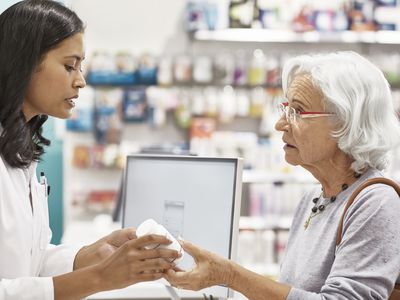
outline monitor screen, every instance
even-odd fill
[[[240,212],[242,165],[241,159],[235,158],[225,158],[180,156],[128,155],[125,173],[123,195],[124,202],[123,211],[123,226],[136,228],[145,220],[151,218],[163,225],[176,237],[181,237],[201,247],[230,259],[236,259],[236,242]],[[217,286],[201,291],[218,297],[228,297],[229,290],[223,287]],[[185,254],[178,266],[184,269],[190,269],[194,262],[189,255]]]

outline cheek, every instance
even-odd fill
[[[47,108],[51,107],[51,103],[50,99],[51,99],[52,92],[51,88],[46,88],[46,86],[42,85],[35,85],[35,86],[31,88],[28,92],[26,97],[26,101],[40,113],[44,113]]]
[[[44,90],[45,94],[43,96],[47,95],[51,95],[56,96],[65,91],[66,87],[68,83],[68,76],[62,72],[58,71],[55,71],[49,72],[43,76],[41,81],[39,84]]]
[[[299,158],[302,163],[311,163],[320,161],[326,159],[328,159],[333,156],[337,148],[337,143],[326,131],[322,132],[316,132],[310,131],[302,135],[298,134],[294,134],[294,139],[298,148],[299,154]]]
[[[66,86],[68,82],[68,76],[67,76],[61,72],[53,72],[43,72],[42,74],[33,77],[27,95],[26,99],[32,105],[38,109],[43,113],[47,113],[48,110],[51,109],[60,104],[59,102],[65,94]]]

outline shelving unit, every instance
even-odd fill
[[[289,230],[291,224],[292,216],[282,216],[278,217],[276,216],[271,218],[257,217],[251,217],[241,216],[239,223],[239,229],[242,230],[276,230],[274,229],[281,230]]]
[[[310,173],[306,172],[302,172],[301,174],[297,173],[280,173],[271,171],[263,170],[243,170],[243,183],[249,183],[247,184],[257,183],[287,183],[310,184],[318,183],[314,177],[312,177]]]
[[[400,44],[400,32],[396,31],[373,31],[361,32],[351,31],[329,32],[321,32],[313,31],[301,33],[297,33],[289,30],[250,29],[233,28],[235,29],[227,29],[211,31],[207,30],[201,30],[197,31],[192,34],[192,39],[199,41],[237,42],[250,43],[334,43],[354,43],[377,44]]]

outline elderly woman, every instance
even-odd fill
[[[201,249],[187,242],[183,242],[184,249],[195,258],[196,264],[191,271],[169,270],[166,277],[173,285],[187,289],[200,289],[213,285],[223,284],[252,299],[388,299],[400,272],[400,200],[394,189],[388,185],[376,184],[364,188],[345,215],[340,245],[336,246],[335,240],[343,210],[352,192],[368,179],[383,176],[382,170],[387,166],[388,152],[396,146],[400,136],[399,123],[395,115],[389,86],[380,70],[364,58],[353,52],[341,52],[325,55],[292,57],[283,68],[283,90],[288,100],[280,105],[281,117],[275,126],[283,135],[285,158],[288,163],[301,166],[310,172],[321,184],[303,197],[295,213],[278,282],[259,275],[217,255]]]

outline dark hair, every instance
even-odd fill
[[[27,167],[34,161],[38,161],[44,152],[43,145],[50,146],[50,141],[42,136],[42,126],[47,119],[47,115],[38,115],[26,122],[22,110],[24,98],[33,74],[37,69],[48,51],[57,47],[59,43],[75,34],[85,31],[83,23],[75,13],[58,2],[47,0],[26,0],[17,3],[6,10],[0,15],[0,124],[3,128],[0,138],[0,153],[8,164],[13,167]]]

